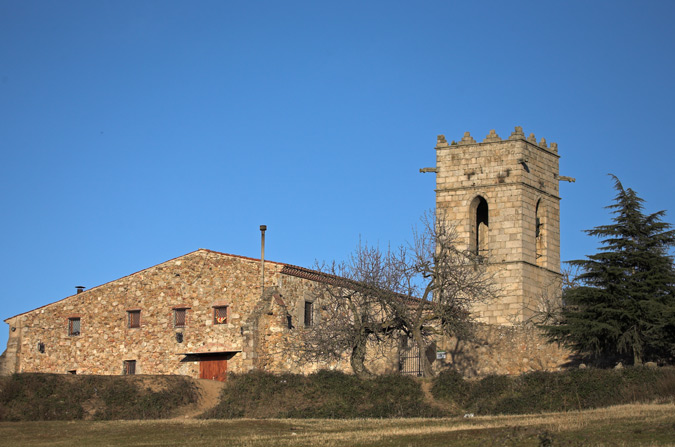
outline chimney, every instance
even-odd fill
[[[84,291],[85,287],[86,286],[76,286],[77,294],[82,293]]]
[[[260,225],[261,237],[261,293],[264,292],[264,262],[265,242],[265,232],[267,228],[266,225]]]

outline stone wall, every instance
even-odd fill
[[[322,321],[332,317],[320,300],[325,286],[321,283],[308,278],[317,276],[306,269],[293,267],[282,270],[278,287],[268,291],[259,310],[254,317],[257,321],[257,347],[258,357],[254,363],[255,368],[273,372],[295,372],[310,373],[323,369],[337,370],[352,373],[348,352],[339,359],[310,359],[302,355],[302,336],[304,328],[304,306],[306,301],[314,303],[313,325],[321,325]],[[373,342],[368,345],[366,366],[373,372],[378,374],[398,372],[398,350],[395,343],[378,344]],[[304,277],[303,273],[309,273],[309,277]]]
[[[193,356],[184,357],[184,353],[229,352],[233,355],[227,366],[232,370],[243,370],[242,325],[260,299],[260,264],[257,260],[202,250],[189,254],[69,297],[60,301],[9,319],[10,335],[8,346],[17,345],[20,359],[17,370],[21,372],[60,372],[75,371],[86,374],[121,374],[124,360],[136,360],[136,374],[183,374],[196,377],[200,368]],[[266,285],[271,287],[277,284],[282,264],[266,262]],[[188,311],[186,327],[174,327],[174,312],[175,308],[184,308]],[[214,306],[227,306],[227,324],[214,324]],[[140,328],[128,328],[128,314],[129,310],[141,310]],[[68,318],[80,318],[80,335],[69,335]],[[44,343],[44,352],[39,352],[38,343]],[[182,334],[182,342],[178,342],[176,333]]]
[[[435,370],[439,371],[444,368],[453,368],[466,377],[482,377],[493,374],[519,374],[534,371],[557,371],[566,366],[571,360],[572,352],[554,343],[549,343],[544,335],[534,327],[523,325],[507,326],[485,325],[479,325],[476,331],[475,338],[471,340],[459,339],[452,337],[443,337],[438,341],[437,349],[446,353],[446,358],[438,360],[434,363]]]
[[[310,373],[322,369],[336,369],[351,373],[348,354],[338,360],[310,362],[301,355],[305,302],[313,302],[313,323],[318,324],[330,317],[317,292],[316,272],[267,261],[265,267],[265,289],[261,295],[259,260],[202,250],[194,252],[8,319],[10,334],[7,350],[0,360],[0,373],[39,372],[90,374],[122,374],[124,361],[136,360],[136,374],[178,374],[199,377],[199,361],[205,353],[227,353],[228,372],[243,372],[258,369],[274,372]],[[370,366],[377,372],[393,372],[396,368],[396,351],[388,347],[384,356],[379,345],[370,348]],[[218,325],[214,320],[214,307],[227,306],[227,323]],[[175,309],[186,309],[187,322],[183,327],[174,327]],[[128,311],[140,311],[140,328],[129,328]],[[79,335],[69,335],[70,318],[80,318]]]
[[[316,272],[267,261],[265,291],[260,298],[260,261],[203,250],[186,255],[9,319],[10,339],[0,366],[4,374],[15,372],[39,372],[91,374],[122,374],[124,360],[136,360],[136,374],[180,374],[199,377],[199,353],[228,352],[228,372],[241,372],[260,369],[272,372],[310,373],[322,369],[334,369],[351,373],[348,353],[338,360],[309,361],[301,355],[301,343],[304,326],[304,305],[307,300],[314,303],[314,325],[332,317],[321,304],[320,290],[323,285],[314,278]],[[436,369],[452,366],[468,376],[502,373],[512,374],[537,369],[557,369],[563,364],[569,353],[547,342],[532,328],[483,325],[474,341],[440,338],[436,347],[448,353],[447,358],[433,363]],[[371,344],[368,349],[367,366],[375,374],[398,372],[399,348],[396,342],[384,344]],[[213,306],[228,305],[228,324],[214,324]],[[187,309],[187,326],[174,328],[173,313],[176,307]],[[128,328],[127,310],[141,310],[141,328]],[[68,319],[76,316],[81,319],[80,335],[68,335]],[[177,332],[183,335],[181,344],[176,338]],[[38,349],[38,343],[44,343],[44,353]]]
[[[527,139],[519,126],[508,139],[504,141],[492,130],[481,143],[477,142],[467,132],[459,142],[448,144],[444,136],[438,136],[436,173],[437,177],[436,204],[439,215],[455,227],[460,248],[469,249],[481,255],[496,278],[500,299],[494,302],[477,305],[474,309],[482,322],[501,325],[525,322],[530,316],[527,309],[533,308],[543,286],[552,283],[559,275],[560,263],[558,173],[557,145],[553,142],[549,148],[544,138],[537,142],[533,134]],[[480,229],[488,235],[478,243],[476,233],[479,227],[476,216],[481,197],[488,204],[487,224]]]

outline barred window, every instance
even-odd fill
[[[187,324],[187,309],[183,308],[184,309],[174,309],[174,327],[176,327],[181,328],[186,326]]]
[[[128,328],[140,328],[140,319],[141,311],[139,310],[130,310],[132,311],[127,311],[128,321]]]
[[[214,324],[227,324],[227,306],[216,306],[218,307],[214,307]]]
[[[125,360],[123,364],[123,374],[126,375],[135,375],[136,371],[136,361],[134,360]]]
[[[80,334],[80,323],[81,321],[79,317],[68,318],[68,335],[73,336],[79,336]]]
[[[304,316],[304,323],[306,327],[311,327],[313,324],[313,302],[307,301],[305,301]]]

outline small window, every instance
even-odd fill
[[[470,236],[469,247],[471,253],[477,256],[477,261],[482,262],[482,260],[486,260],[489,254],[488,250],[489,240],[489,208],[486,199],[481,196],[476,196],[472,201],[469,207]]]
[[[136,361],[134,360],[125,360],[123,364],[123,374],[126,375],[135,375],[136,373]]]
[[[174,309],[174,327],[181,328],[186,326],[187,324],[187,309],[183,308],[184,309]]]
[[[214,324],[227,324],[227,315],[228,307],[226,306],[216,306],[218,307],[214,307]]]
[[[307,301],[305,301],[304,314],[304,325],[307,327],[311,327],[313,324],[313,302]]]
[[[81,321],[79,317],[75,317],[73,318],[69,318],[68,321],[68,335],[71,336],[79,336],[80,334]]]
[[[140,328],[140,319],[141,311],[139,310],[130,310],[132,311],[127,311],[128,321],[128,328]]]

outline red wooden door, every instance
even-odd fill
[[[200,360],[200,378],[225,382],[227,375],[227,356],[223,355],[216,356],[202,357]]]

